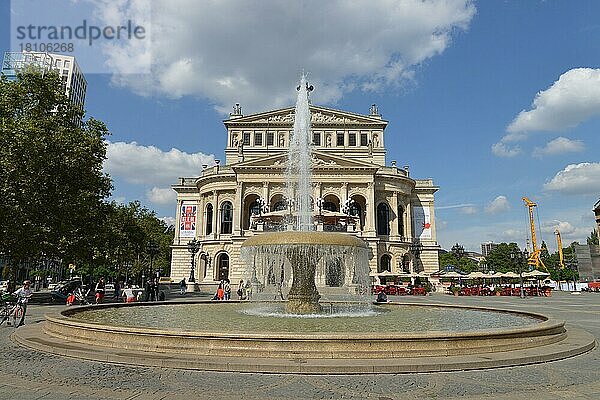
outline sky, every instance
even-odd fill
[[[528,234],[528,214],[521,197],[525,196],[538,204],[536,215],[537,233],[550,249],[556,249],[554,230],[559,228],[564,245],[577,241],[583,243],[595,225],[592,207],[600,197],[600,33],[600,1],[443,0],[315,1],[239,0],[206,1],[184,0],[16,0],[0,2],[0,50],[19,50],[25,43],[40,43],[35,29],[19,37],[19,26],[91,26],[104,29],[132,23],[141,35],[92,39],[93,30],[84,39],[60,38],[53,43],[74,43],[74,52],[87,80],[86,114],[105,122],[111,132],[104,169],[114,179],[113,199],[124,202],[137,200],[171,222],[176,212],[175,192],[169,187],[181,176],[198,176],[202,165],[225,159],[226,131],[222,123],[235,103],[240,103],[245,114],[293,105],[299,75],[305,70],[316,90],[311,94],[313,104],[365,114],[374,102],[389,124],[386,130],[387,161],[409,166],[413,178],[432,178],[439,189],[435,198],[438,243],[447,250],[456,242],[473,251],[480,251],[481,242],[516,242],[524,248]]]

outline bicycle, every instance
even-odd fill
[[[21,298],[15,301],[12,301],[12,296],[8,295],[2,295],[2,303],[0,306],[0,327],[7,320],[7,325],[11,325],[11,321],[15,328],[19,326],[23,317],[24,310]]]

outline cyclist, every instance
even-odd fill
[[[27,308],[27,304],[30,297],[31,298],[33,292],[30,288],[31,283],[29,280],[25,280],[22,287],[13,293],[17,300],[17,304],[21,307],[22,311],[20,321],[16,326],[22,326],[24,323],[25,316]]]

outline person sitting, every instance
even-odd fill
[[[378,293],[376,301],[378,303],[387,303],[388,301],[388,300],[387,296],[383,290]]]

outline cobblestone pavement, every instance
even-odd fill
[[[374,399],[378,400],[419,398],[438,399],[499,399],[512,398],[559,399],[600,399],[600,352],[598,348],[586,354],[565,360],[529,366],[462,372],[396,375],[333,375],[323,376],[222,373],[114,365],[61,357],[34,351],[15,345],[9,337],[14,328],[3,325],[0,330],[0,399],[262,399]],[[600,294],[571,295],[567,293],[558,293],[549,298],[462,297],[435,295],[422,298],[403,297],[391,299],[404,302],[441,303],[497,307],[538,312],[567,321],[567,325],[583,328],[600,340]],[[26,323],[41,323],[45,312],[62,308],[57,306],[30,305]]]

